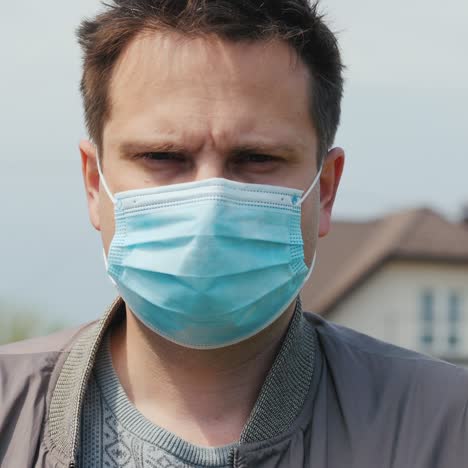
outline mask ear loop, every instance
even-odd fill
[[[99,155],[97,151],[96,155],[97,159],[97,166],[100,179],[106,192],[110,199],[113,203],[115,206],[116,200],[115,198],[112,194],[103,175],[101,168]],[[102,251],[105,268],[107,272],[109,271],[109,265],[105,250],[103,247]],[[118,286],[114,279],[111,277],[109,273],[108,273],[108,277],[113,285],[117,288],[118,288]]]
[[[303,203],[308,197],[313,190],[315,188],[319,181],[322,173],[323,168],[322,164],[319,169],[317,174],[308,190],[305,192],[298,203],[299,206],[303,204]],[[305,285],[311,276],[314,270],[317,258],[317,249],[315,249],[314,255],[307,275],[305,279],[304,280],[303,285]]]
[[[97,164],[98,171],[100,178],[100,179],[107,194],[114,205],[116,204],[116,200],[114,196],[112,194],[109,188],[102,172],[100,161],[100,158],[98,152],[96,152]]]
[[[311,265],[309,268],[309,270],[307,275],[305,279],[303,284],[305,285],[311,276],[314,270],[316,264],[317,256],[317,249],[315,249],[314,256],[312,260]]]
[[[323,165],[321,165],[317,174],[308,190],[304,193],[300,200],[299,199],[298,205],[302,205],[304,201],[305,201],[316,186],[320,179],[322,173],[323,167]]]

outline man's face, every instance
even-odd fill
[[[173,33],[154,32],[139,36],[125,51],[116,65],[110,87],[110,112],[103,131],[103,172],[112,193],[123,191],[220,177],[242,182],[283,186],[307,190],[317,173],[318,138],[310,115],[310,80],[307,69],[286,43],[280,41],[241,43],[227,42],[216,37],[189,38]],[[315,189],[303,206],[303,229],[306,263],[310,263],[315,248],[316,234],[321,216],[320,234],[324,235],[328,229],[329,216],[342,166],[342,153],[328,158],[323,178],[338,168],[339,175],[325,187],[325,202],[320,203],[320,189]],[[94,226],[102,232],[104,247],[107,252],[114,233],[114,213],[112,204],[96,177],[95,152],[92,146],[84,141],[81,146],[91,219]]]

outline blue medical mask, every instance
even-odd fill
[[[139,320],[156,333],[175,343],[192,348],[220,348],[243,341],[265,329],[283,313],[297,296],[310,275],[314,266],[316,255],[309,269],[305,263],[301,224],[301,205],[319,181],[320,170],[306,194],[299,190],[274,186],[241,183],[219,178],[111,194],[98,163],[100,177],[107,194],[114,203],[115,215],[115,233],[107,257],[107,271],[126,303]]]

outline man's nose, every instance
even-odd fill
[[[194,181],[199,181],[208,179],[213,178],[226,178],[226,171],[224,158],[221,156],[213,153],[207,156],[200,159],[196,167]]]

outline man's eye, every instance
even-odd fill
[[[184,156],[180,154],[176,153],[166,152],[147,152],[149,153],[144,153],[137,156],[137,158],[154,161],[182,161],[184,160]]]
[[[263,154],[259,154],[251,153],[253,154],[248,154],[242,155],[238,158],[238,162],[243,163],[265,163],[270,162],[277,161],[278,158],[269,155]]]

